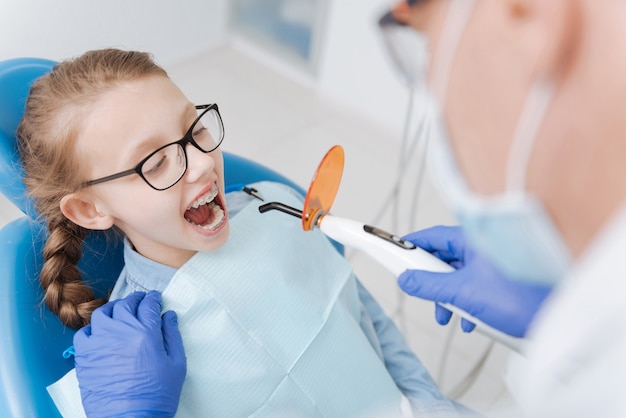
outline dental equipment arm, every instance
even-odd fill
[[[493,327],[515,337],[523,337],[538,310],[552,288],[547,286],[517,282],[507,279],[487,260],[468,246],[460,227],[437,226],[410,234],[403,238],[456,267],[456,271],[448,273],[439,273],[423,268],[410,270],[401,274],[398,280],[400,287],[408,294],[422,298],[455,305]],[[444,326],[449,321],[451,313],[439,308],[436,313],[437,321]],[[472,329],[466,322],[463,326],[466,331]]]
[[[400,237],[353,220],[337,217],[330,215],[318,214],[316,219],[312,223],[320,229],[326,236],[346,246],[363,251],[397,277],[407,270],[423,270],[440,273],[454,273],[454,268],[435,256]],[[447,303],[440,303],[443,307],[457,314],[468,321],[476,325],[478,331],[509,347],[521,353],[524,341],[492,327],[458,307]],[[302,217],[302,211],[277,202],[270,202],[259,207],[259,211],[263,213],[269,210],[278,210],[296,217]],[[485,299],[489,298],[490,291],[486,288]]]

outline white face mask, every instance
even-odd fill
[[[435,123],[430,130],[437,172],[437,177],[443,195],[448,198],[470,241],[481,253],[490,258],[497,267],[511,279],[544,284],[553,284],[565,275],[571,256],[559,233],[539,199],[525,191],[525,182],[531,151],[553,95],[552,84],[536,82],[528,96],[514,136],[508,160],[506,190],[499,195],[486,197],[473,192],[466,184],[452,153],[441,113],[435,99],[431,96],[430,114],[425,116]],[[433,69],[435,91],[440,98],[445,98],[451,65],[460,39],[464,31],[473,6],[473,0],[458,0],[451,3],[443,30]]]

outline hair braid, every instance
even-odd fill
[[[40,281],[45,293],[44,299],[49,309],[60,318],[63,323],[73,328],[80,328],[90,322],[91,314],[96,308],[106,303],[106,299],[96,299],[92,289],[87,285],[83,283],[77,264],[82,255],[82,243],[88,232],[87,230],[63,218],[58,221],[49,220],[48,225],[50,235],[44,247],[44,263],[40,276]]]

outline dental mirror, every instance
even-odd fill
[[[314,227],[316,222],[319,217],[328,213],[334,201],[339,188],[342,176],[344,164],[344,151],[341,146],[335,145],[327,152],[321,161],[313,178],[310,185],[305,198],[302,214],[302,223],[304,231],[309,231]]]

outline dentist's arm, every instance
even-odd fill
[[[74,336],[75,359],[76,373],[79,383],[83,407],[88,417],[173,417],[176,412],[186,371],[186,359],[175,313],[171,310],[161,315],[161,294],[152,291],[147,293],[139,292],[133,293],[125,298],[108,303],[93,312],[91,324],[80,329]]]
[[[436,273],[419,270],[408,270],[398,277],[398,284],[407,294],[425,299],[443,303],[449,303],[458,307],[489,325],[503,332],[516,337],[523,337],[538,310],[550,291],[550,287],[517,282],[507,279],[487,260],[467,245],[460,227],[437,226],[410,234],[404,238],[455,267],[456,271],[449,273]],[[436,321],[443,325],[447,324],[452,313],[436,304]],[[475,325],[462,319],[462,329],[467,332],[471,331]]]
[[[409,400],[415,415],[433,417],[458,417],[457,404],[443,395],[425,367],[409,347],[400,331],[361,283],[357,281],[359,296],[365,312],[363,313],[371,323],[374,329],[387,370],[400,390]]]

